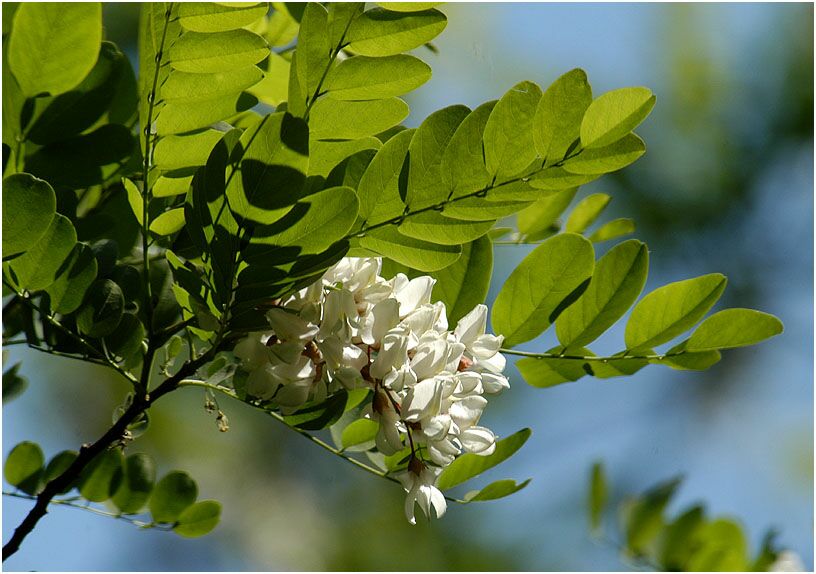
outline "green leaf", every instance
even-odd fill
[[[66,92],[81,82],[96,63],[102,38],[102,8],[99,2],[82,3],[41,3],[21,4],[14,16],[14,23],[8,46],[9,54],[9,65],[24,94],[31,97],[44,93],[56,95]]]
[[[398,226],[399,232],[411,238],[428,241],[442,245],[460,245],[474,240],[487,234],[495,222],[494,220],[484,221],[468,221],[450,218],[436,211],[428,211],[406,218],[403,223]]]
[[[242,92],[241,94],[231,94],[204,100],[176,100],[167,102],[160,110],[155,123],[157,134],[161,136],[192,131],[203,128],[251,108],[257,104],[257,98]]]
[[[689,351],[701,351],[741,347],[755,344],[782,333],[784,329],[782,322],[775,316],[755,310],[734,308],[720,311],[710,316],[699,325],[690,338],[685,348]]]
[[[18,173],[3,178],[2,209],[3,213],[2,230],[2,250],[4,258],[27,250],[35,245],[51,226],[56,210],[56,195],[51,186],[45,181],[26,173]]]
[[[198,492],[197,483],[184,471],[173,471],[164,476],[155,486],[149,499],[148,505],[154,521],[161,523],[175,523],[182,513],[195,502]]]
[[[470,221],[482,221],[490,219],[496,219],[511,215],[522,210],[531,204],[526,201],[494,201],[489,199],[478,197],[469,197],[450,202],[443,207],[442,214],[448,217]]]
[[[25,441],[16,445],[9,454],[4,465],[4,477],[8,483],[29,494],[35,494],[39,488],[45,459],[42,450],[38,444],[29,441]]]
[[[457,197],[483,189],[490,183],[490,176],[485,165],[482,141],[485,127],[489,117],[497,102],[493,101],[480,105],[462,120],[444,150],[442,157],[440,170],[441,176],[447,190],[451,193],[451,197]]]
[[[81,332],[91,337],[101,337],[111,334],[117,327],[122,319],[124,304],[124,297],[120,287],[113,281],[109,279],[100,279],[95,282],[89,290],[84,304],[77,314],[77,326]]]
[[[601,193],[592,194],[581,200],[572,211],[565,224],[564,230],[568,232],[583,233],[600,215],[609,203],[611,199],[609,195]]]
[[[659,288],[646,295],[634,308],[625,329],[625,341],[628,349],[632,350],[653,347],[669,341],[686,331],[699,321],[721,296],[727,281],[725,276],[715,273],[672,283]]]
[[[628,218],[618,218],[604,224],[588,237],[594,243],[598,243],[606,241],[630,234],[635,232],[635,224],[633,220]]]
[[[421,271],[427,272],[440,270],[452,264],[460,257],[461,247],[457,245],[451,246],[432,243],[408,237],[402,234],[392,226],[387,226],[368,232],[359,242],[361,247],[373,251],[400,263]]]
[[[379,5],[387,10],[398,12],[403,12],[410,13],[420,11],[425,11],[441,4],[442,3],[430,2],[378,2]]]
[[[365,2],[334,2],[328,4],[328,22],[327,20],[329,45],[333,48],[347,44],[348,40],[348,32],[350,28],[363,13],[365,6]]]
[[[732,520],[721,518],[704,524],[695,532],[695,551],[688,561],[687,566],[690,571],[745,571],[748,567],[748,550],[746,537],[741,526]]]
[[[348,392],[342,391],[329,396],[327,399],[306,404],[293,414],[284,416],[285,422],[291,426],[306,430],[320,430],[330,426],[336,422],[342,416],[345,411],[350,398]]]
[[[539,156],[547,159],[548,163],[554,163],[563,159],[568,150],[579,137],[581,123],[585,112],[592,101],[592,91],[585,72],[580,69],[573,69],[560,77],[546,90],[538,104],[534,119],[533,139]]]
[[[43,476],[43,482],[47,484],[61,475],[71,466],[78,456],[77,451],[65,450],[54,456],[49,462],[45,469]],[[60,494],[64,494],[70,491],[75,485],[72,483],[61,491]]]
[[[120,475],[118,483],[118,487],[112,496],[112,501],[120,511],[127,514],[139,512],[147,502],[152,492],[155,481],[155,465],[152,458],[144,453],[136,453],[127,457],[119,471]]]
[[[622,138],[636,127],[648,116],[655,104],[655,97],[649,89],[641,87],[631,87],[614,90],[601,95],[590,104],[584,115],[580,131],[581,145],[586,149],[605,147],[617,141]]]
[[[317,101],[311,111],[309,123],[310,131],[310,137],[317,139],[353,139],[378,134],[400,123],[408,116],[409,110],[408,105],[399,98],[365,101],[338,101],[324,98]]]
[[[127,178],[123,177],[121,181],[126,191],[128,200],[131,210],[140,226],[143,226],[143,218],[144,210],[142,193],[134,182]]]
[[[173,528],[174,532],[182,536],[191,538],[205,535],[214,529],[220,520],[221,510],[221,504],[213,500],[205,500],[193,504],[187,508],[178,516],[177,523]]]
[[[532,339],[540,334],[555,321],[559,314],[583,292],[594,269],[594,252],[591,243],[580,235],[565,232],[547,240],[530,253],[511,274],[496,298],[492,313],[492,323],[495,333],[504,335],[506,346],[511,347]]]
[[[324,88],[330,97],[340,100],[360,100],[379,99],[402,95],[417,88],[430,79],[432,70],[427,64],[417,58],[407,55],[396,55],[379,58],[372,58],[364,56],[355,56],[342,61],[330,71],[324,84]]]
[[[350,424],[342,431],[341,438],[341,444],[343,449],[369,442],[374,440],[379,428],[379,424],[371,419],[358,419]]]
[[[245,29],[238,29],[223,32],[211,33],[186,32],[172,44],[169,50],[169,60],[172,68],[183,72],[204,73],[226,72],[240,67],[259,63],[268,55],[269,50],[265,40],[256,34]]]
[[[347,158],[365,150],[379,150],[383,144],[375,137],[364,137],[353,140],[343,140],[335,141],[311,140],[309,144],[310,148],[310,159],[308,171],[308,176],[315,176],[328,177],[332,170]]]
[[[540,189],[550,191],[556,191],[573,188],[583,185],[597,179],[601,175],[579,175],[571,173],[560,167],[553,166],[545,169],[532,176],[528,181],[531,186]]]
[[[40,112],[34,111],[36,118],[28,129],[27,139],[41,145],[68,138],[80,133],[94,125],[108,110],[120,86],[120,78],[130,72],[126,63],[126,56],[111,42],[103,42],[99,51],[99,57],[90,73],[75,87],[68,92],[52,98],[36,98],[35,107]]]
[[[468,502],[477,502],[495,500],[511,495],[521,490],[527,486],[531,479],[528,479],[520,483],[516,483],[516,481],[511,479],[503,479],[491,483],[480,490],[470,492],[463,497]]]
[[[19,371],[21,364],[19,362],[2,372],[2,398],[3,404],[22,394],[28,385],[27,378],[20,376]]]
[[[525,181],[513,181],[497,185],[488,191],[486,198],[490,201],[513,201],[532,202],[555,194],[556,192],[550,191],[546,191],[532,187]]]
[[[588,374],[584,362],[574,359],[548,358],[539,358],[527,357],[516,361],[515,365],[526,382],[533,387],[546,388],[577,380]],[[563,351],[564,347],[556,347],[546,352],[553,354],[558,354]],[[583,355],[590,356],[586,349],[576,349],[576,353],[580,351]]]
[[[295,85],[300,92],[305,103],[311,103],[316,96],[317,88],[323,78],[329,65],[330,49],[334,47],[329,46],[328,14],[326,9],[318,3],[307,3],[305,7],[301,22],[296,53],[296,57],[292,62],[292,66],[296,79]],[[292,110],[295,115],[302,115]],[[290,95],[290,105],[293,99]]]
[[[664,525],[663,512],[682,481],[678,478],[655,486],[633,503],[627,514],[625,522],[625,532],[627,549],[636,556],[644,554],[648,546],[658,535]]]
[[[143,325],[136,315],[129,313],[124,313],[118,326],[112,333],[105,337],[105,342],[109,351],[115,355],[123,358],[127,360],[132,357],[141,350],[145,332]]]
[[[178,12],[179,22],[183,28],[190,31],[207,33],[228,31],[247,26],[266,15],[268,6],[266,2],[257,3],[251,6],[233,6],[210,2],[184,2],[179,5]]]
[[[446,146],[456,130],[470,111],[465,105],[455,105],[444,108],[433,113],[425,119],[417,130],[410,142],[409,151],[410,160],[407,191],[405,199],[406,205],[413,211],[448,200],[449,190],[443,182],[441,171],[441,162]]]
[[[158,177],[153,186],[152,193],[154,197],[171,197],[186,194],[192,185],[193,175],[176,177],[167,175]]]
[[[484,153],[487,170],[494,177],[511,177],[520,173],[536,159],[537,154],[533,139],[533,128],[536,109],[542,96],[540,87],[529,81],[518,83],[506,93],[493,108],[484,130]]]
[[[666,527],[660,543],[660,563],[665,566],[668,571],[686,571],[685,567],[689,560],[694,554],[696,534],[705,522],[705,512],[703,507],[698,505],[689,509],[679,516]]]
[[[478,239],[462,246],[462,253],[459,259],[451,265],[433,273],[436,282],[433,288],[432,300],[445,302],[449,324],[454,325],[477,305],[484,302],[488,293],[493,266],[493,248],[489,237],[483,236]]]
[[[185,223],[184,208],[179,207],[164,212],[157,216],[150,224],[150,231],[159,235],[164,236],[174,234],[183,228]]]
[[[271,47],[287,46],[297,36],[299,28],[299,22],[291,16],[284,3],[280,2],[274,2],[275,11],[269,16],[265,36]]]
[[[38,149],[26,158],[26,169],[36,176],[45,179],[55,187],[65,186],[74,189],[85,188],[105,183],[119,171],[135,151],[135,140],[129,129],[125,126],[114,124],[105,124],[91,132],[49,144]]]
[[[10,265],[17,277],[18,285],[22,288],[31,291],[36,291],[44,289],[56,281],[63,267],[64,262],[72,251],[76,242],[76,232],[69,219],[60,214],[56,214],[45,232],[34,245],[29,248],[25,253],[12,261]]]
[[[264,77],[258,82],[247,88],[248,92],[257,97],[259,101],[268,105],[276,107],[287,99],[289,88],[290,62],[272,51],[267,59],[264,71]],[[254,66],[249,69],[259,69]]]
[[[61,271],[54,282],[46,288],[50,298],[51,309],[62,314],[69,314],[79,308],[87,291],[97,276],[98,268],[97,261],[91,248],[84,244],[77,243],[62,266]]]
[[[208,129],[197,132],[183,135],[171,135],[160,138],[155,147],[153,158],[155,164],[161,171],[168,171],[201,166],[205,165],[210,153],[215,145],[223,136],[222,132],[212,129]]]
[[[116,448],[104,451],[96,456],[85,468],[80,475],[78,483],[80,494],[89,501],[96,502],[103,502],[110,499],[112,487],[116,486],[114,479],[121,470],[123,462],[123,455],[119,449]]]
[[[629,165],[645,153],[645,144],[636,134],[630,133],[614,143],[599,148],[585,149],[579,154],[563,163],[564,170],[577,174],[586,175],[593,175],[613,172]]]
[[[676,370],[688,370],[699,371],[706,370],[721,360],[721,354],[718,350],[714,350],[691,352],[686,350],[688,339],[669,349],[664,357],[660,359],[650,359],[651,363],[664,365]]]
[[[346,39],[351,44],[347,47],[353,53],[366,56],[387,56],[399,54],[421,46],[430,41],[442,32],[448,23],[444,14],[434,9],[419,12],[399,13],[381,8],[375,8],[365,12],[355,20],[349,28]]]
[[[364,173],[357,188],[360,202],[359,216],[364,224],[371,226],[399,216],[404,212],[405,206],[402,200],[404,190],[407,184],[407,163],[406,159],[411,140],[416,130],[409,129],[401,132],[388,140],[376,154]]]
[[[247,129],[240,138],[240,144],[244,150],[237,171],[227,174],[228,181],[226,193],[231,210],[236,216],[264,224],[273,223],[287,212],[298,199],[305,182],[309,161],[308,127],[304,121],[289,114],[280,112],[267,115],[256,125]]]
[[[337,241],[345,237],[357,217],[358,203],[354,190],[348,187],[333,187],[308,196],[299,201],[283,218],[271,225],[256,228],[252,239],[253,243],[274,246],[295,246],[300,248],[299,254],[323,252]]]
[[[601,462],[595,462],[592,467],[591,471],[589,497],[589,513],[591,529],[596,532],[600,531],[602,523],[602,514],[608,498],[608,488],[604,468]]]
[[[437,480],[436,486],[441,490],[446,490],[458,485],[474,477],[499,464],[510,457],[521,448],[531,435],[531,429],[525,428],[503,439],[497,441],[495,450],[492,455],[485,456],[469,453],[459,456],[447,467],[442,471]]]
[[[648,250],[646,245],[636,240],[629,240],[614,247],[598,260],[588,288],[576,303],[565,310],[556,320],[556,332],[559,340],[564,347],[583,347],[595,340],[623,316],[640,294],[645,284],[648,272]]]
[[[179,100],[205,100],[216,99],[228,96],[233,96],[253,86],[262,80],[263,73],[255,64],[219,72],[208,74],[173,71],[161,88],[161,97],[168,102]]]
[[[545,236],[574,198],[577,192],[577,188],[563,190],[539,200],[527,207],[518,214],[517,223],[519,231],[528,236],[532,241],[541,235]]]

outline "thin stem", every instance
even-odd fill
[[[28,344],[28,341],[25,339],[16,339],[12,340],[3,340],[2,345],[5,346],[21,345]]]
[[[77,504],[78,497],[73,497],[69,499],[52,499],[49,504],[69,507],[91,512],[98,515],[125,521],[140,528],[157,528],[163,530],[172,530],[171,527],[162,527],[153,522],[145,522],[134,519],[124,515],[108,512],[92,506],[87,506],[84,504]],[[3,491],[1,495],[26,500],[37,500],[36,496],[15,492]]]
[[[617,360],[631,359],[640,360],[661,360],[682,355],[687,352],[684,350],[671,353],[644,355],[638,355],[596,356],[568,355],[562,355],[551,353],[540,353],[501,348],[500,352],[504,354],[541,359],[560,359],[586,361],[604,362],[604,363]]]
[[[174,3],[170,3],[166,11],[160,44],[155,59],[155,66],[151,90],[148,96],[148,110],[145,124],[143,128],[145,137],[142,198],[143,202],[142,225],[142,239],[144,274],[145,309],[147,317],[148,340],[152,342],[153,324],[153,306],[151,292],[149,257],[149,228],[148,205],[150,197],[149,176],[151,152],[155,145],[151,146],[151,141],[152,129],[153,113],[155,104],[158,81],[166,36]],[[150,365],[145,361],[145,366],[149,372]]]
[[[314,93],[311,98],[307,99],[307,104],[304,116],[304,121],[308,122],[310,112],[315,102],[321,94],[320,90],[329,72],[334,61],[343,48],[345,37],[351,24],[354,19],[349,19],[337,45],[330,50],[329,61],[321,76]]]
[[[291,429],[332,454],[337,456],[350,463],[374,475],[398,484],[401,484],[399,480],[390,475],[388,472],[377,469],[349,456],[342,451],[332,446],[305,430],[289,425],[283,416],[276,412],[264,409],[264,412],[285,425],[289,429]],[[216,391],[236,400],[243,402],[232,389],[198,380],[187,379],[179,382],[178,387],[188,386],[204,388],[212,391]],[[464,504],[468,502],[452,497],[446,496],[445,498],[449,501]]]

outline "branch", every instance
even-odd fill
[[[148,529],[149,528],[155,528],[168,531],[172,530],[172,527],[162,526],[152,522],[143,522],[122,514],[108,512],[92,506],[81,504],[77,504],[73,499],[52,499],[48,504],[70,507],[91,512],[98,515],[112,518],[122,520],[140,528]],[[36,496],[29,495],[16,492],[2,491],[3,496],[7,496],[27,500],[37,500]]]
[[[167,379],[150,394],[136,394],[131,405],[103,436],[92,444],[85,444],[79,449],[79,454],[72,464],[61,474],[46,484],[44,488],[36,497],[36,503],[14,532],[10,540],[3,547],[3,560],[16,553],[24,539],[34,528],[40,519],[47,513],[47,509],[53,498],[72,484],[91,461],[102,452],[120,440],[130,424],[153,405],[159,398],[176,389],[181,381],[193,374],[213,357],[217,351],[217,347],[212,347],[203,355],[184,364],[175,375]]]
[[[374,475],[398,484],[401,484],[399,480],[390,475],[387,471],[382,471],[366,464],[348,455],[341,450],[334,447],[305,430],[289,425],[283,416],[273,411],[263,409],[264,412],[285,425],[289,429],[294,431],[334,455]],[[181,387],[187,386],[204,388],[212,391],[216,391],[245,404],[251,404],[241,400],[233,390],[223,386],[211,384],[204,381],[187,379],[180,382],[178,386]],[[452,497],[444,496],[449,501],[466,505],[467,501]]]

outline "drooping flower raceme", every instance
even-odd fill
[[[496,435],[479,422],[488,403],[486,396],[510,387],[504,374],[505,358],[499,352],[503,338],[486,333],[487,307],[479,304],[450,331],[444,303],[430,301],[435,280],[427,275],[410,279],[401,272],[388,281],[380,275],[382,262],[377,258],[345,258],[329,269],[319,281],[289,297],[267,313],[270,331],[251,333],[236,345],[234,352],[247,374],[246,391],[252,397],[269,401],[287,415],[310,401],[319,401],[342,389],[371,388],[370,401],[359,413],[378,424],[375,445],[380,454],[387,456],[409,449],[407,469],[397,475],[407,493],[405,514],[414,525],[416,503],[428,517],[444,515],[446,500],[435,484],[440,471],[464,452],[487,456],[495,451]]]

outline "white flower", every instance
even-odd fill
[[[239,341],[234,348],[233,352],[241,361],[241,365],[247,370],[253,370],[258,368],[269,362],[270,358],[269,348],[262,342],[262,333],[251,333]]]
[[[480,303],[472,311],[460,319],[454,332],[455,338],[464,344],[468,352],[476,359],[488,360],[498,353],[503,341],[503,336],[490,335],[485,333],[487,317],[487,307]]]
[[[387,298],[375,304],[369,313],[364,316],[361,329],[361,339],[363,343],[370,345],[374,344],[378,341],[382,340],[386,333],[395,327],[399,321],[399,304],[395,299]]]
[[[402,404],[402,414],[405,421],[412,422],[416,422],[423,418],[436,416],[439,412],[441,406],[443,386],[435,379],[426,379],[409,388]]]
[[[351,327],[358,328],[358,317],[357,308],[353,296],[349,291],[343,290],[333,290],[326,296],[323,307],[323,317],[319,328],[320,336],[325,337],[336,333],[342,340],[347,341],[351,339]]]
[[[509,382],[507,378],[502,375],[493,373],[483,372],[482,371],[481,376],[482,385],[485,393],[492,394],[496,394],[509,387]]]
[[[492,431],[484,427],[474,426],[460,432],[458,437],[465,451],[484,456],[492,454],[495,450],[496,437]]]
[[[407,492],[405,507],[405,516],[412,525],[416,524],[415,511],[415,504],[419,504],[420,508],[427,517],[431,519],[431,508],[436,518],[442,518],[447,508],[445,497],[435,485],[439,470],[425,467],[417,474],[411,469],[397,476]]]
[[[370,368],[370,375],[376,379],[382,379],[393,369],[399,369],[405,365],[408,361],[408,340],[406,334],[396,329],[394,329],[384,336],[381,347]]]
[[[422,276],[406,281],[406,276],[400,273],[394,279],[394,296],[400,304],[400,316],[405,317],[422,305],[430,303],[431,293],[436,280],[429,276]]]
[[[768,571],[773,572],[800,572],[805,570],[803,562],[798,554],[789,550],[784,550],[778,554],[777,558],[769,567]]]
[[[266,312],[267,319],[278,338],[287,341],[299,341],[305,343],[314,337],[318,332],[318,326],[308,323],[295,313],[288,312],[279,308],[272,308]]]

